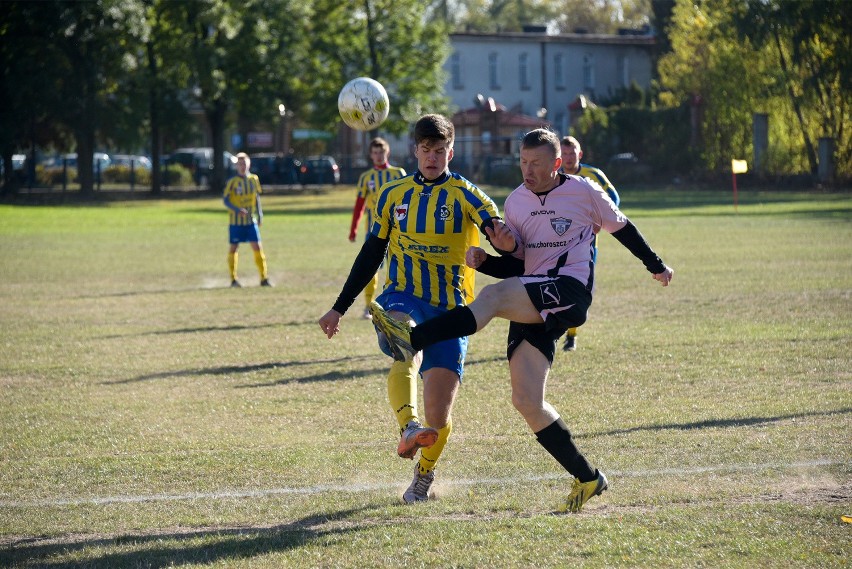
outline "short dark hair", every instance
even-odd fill
[[[446,141],[451,147],[454,141],[455,131],[453,123],[445,116],[438,114],[428,114],[421,117],[414,126],[414,137],[415,145],[425,141],[429,142]]]
[[[565,136],[561,139],[561,146],[570,146],[574,147],[577,151],[581,150],[581,146],[579,142],[575,137],[569,135]]]
[[[542,128],[538,128],[527,133],[523,138],[521,144],[521,148],[535,148],[543,146],[549,146],[553,152],[554,157],[561,157],[561,150],[560,141],[557,135],[552,131]]]
[[[384,150],[389,150],[389,143],[384,139],[380,137],[376,137],[371,140],[369,145],[370,149],[375,148],[381,148]]]

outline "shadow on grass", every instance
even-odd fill
[[[752,417],[728,419],[714,419],[688,423],[676,423],[660,425],[647,425],[588,434],[589,438],[633,433],[642,431],[685,430],[712,428],[745,427],[766,424],[795,419],[809,417],[840,415],[852,413],[852,406],[835,410],[808,412],[767,417]]]
[[[222,290],[229,290],[232,288],[225,279],[222,279],[222,285],[218,286],[201,286],[182,288],[148,290],[144,289],[118,292],[109,292],[93,294],[87,294],[70,297],[71,298],[81,300],[86,300],[108,298],[117,298],[150,295],[173,294],[193,293],[201,291]]]
[[[340,364],[342,370],[307,376],[277,380],[273,382],[235,386],[240,388],[259,387],[292,383],[308,383],[322,381],[333,381],[367,376],[384,373],[384,367],[380,370],[352,370],[351,362],[358,360],[372,360],[376,356],[347,356],[336,359],[280,362],[201,368],[192,370],[172,371],[147,374],[132,378],[101,382],[102,385],[119,385],[161,379],[213,375],[235,375],[270,370],[275,370],[301,366],[310,366],[320,364]]]
[[[161,330],[137,333],[117,334],[107,335],[98,337],[101,339],[112,339],[132,337],[185,334],[212,332],[228,332],[248,330],[255,330],[263,328],[289,327],[309,324],[313,324],[314,320],[298,322],[297,321],[285,322],[281,322],[262,324],[240,325],[214,326],[208,326],[188,328],[182,328],[171,330]]]
[[[295,549],[317,542],[325,543],[361,529],[357,523],[340,523],[361,512],[386,507],[382,504],[310,516],[286,524],[257,528],[207,528],[195,530],[164,532],[159,531],[131,533],[110,537],[73,538],[66,540],[60,538],[47,543],[34,540],[13,544],[10,550],[0,553],[0,562],[19,565],[57,568],[70,567],[147,567],[152,568],[171,567],[197,563],[201,565],[223,564],[227,566],[229,561],[252,558]]]

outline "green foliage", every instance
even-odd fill
[[[360,76],[372,77],[384,85],[390,98],[390,116],[381,129],[397,134],[408,132],[411,122],[425,112],[447,112],[448,102],[442,91],[445,79],[442,67],[450,48],[446,25],[441,19],[423,19],[423,4],[410,0],[373,0],[366,2],[358,0],[317,0],[313,5],[313,12],[307,32],[311,39],[310,58],[304,79],[308,84],[311,94],[309,110],[314,121],[332,128],[340,123],[336,103],[340,89],[350,79]]]
[[[163,181],[171,186],[188,186],[193,185],[193,181],[192,172],[187,168],[179,164],[170,164],[164,168],[163,177]]]
[[[130,166],[120,165],[121,166],[112,165],[106,169],[102,175],[104,182],[111,183],[129,184],[132,180],[135,185],[150,186],[151,180],[151,172],[143,168],[134,168],[132,172]]]
[[[48,186],[58,186],[67,183],[77,182],[77,169],[73,167],[69,167],[63,170],[61,167],[46,167],[40,164],[36,166],[36,180],[39,185]]]
[[[852,178],[852,120],[849,109],[849,34],[841,31],[849,28],[849,13],[844,2],[817,0],[798,2],[718,0],[677,0],[667,33],[673,50],[661,58],[658,69],[663,90],[658,98],[664,106],[674,107],[687,103],[695,106],[699,127],[696,145],[704,168],[717,172],[728,171],[731,158],[751,158],[753,154],[751,132],[753,114],[758,112],[770,115],[770,146],[767,166],[775,174],[814,172],[816,168],[815,140],[821,136],[832,136],[837,144],[836,169],[840,178]]]

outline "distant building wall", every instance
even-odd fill
[[[635,82],[645,90],[650,86],[652,75],[651,51],[656,41],[652,35],[616,35],[520,33],[455,33],[450,36],[453,50],[444,67],[448,75],[445,92],[457,109],[466,109],[472,107],[477,94],[492,98],[509,109],[526,115],[539,116],[542,108],[547,110],[546,118],[557,130],[566,131],[569,117],[567,106],[581,94],[596,102]]]

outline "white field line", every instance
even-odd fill
[[[394,490],[403,483],[378,483],[362,484],[341,484],[275,488],[255,490],[229,490],[217,492],[205,492],[174,494],[159,494],[128,496],[117,496],[19,501],[0,500],[0,507],[7,508],[51,507],[61,506],[96,505],[194,500],[214,500],[265,497],[279,495],[311,495],[334,492],[350,493]],[[641,477],[678,476],[718,472],[760,471],[774,469],[785,470],[847,465],[852,467],[852,463],[836,460],[819,459],[809,461],[782,463],[716,465],[701,467],[669,468],[648,470],[604,471],[612,477]],[[439,485],[446,486],[505,485],[530,482],[556,480],[570,477],[566,473],[548,475],[448,480],[441,480]]]

